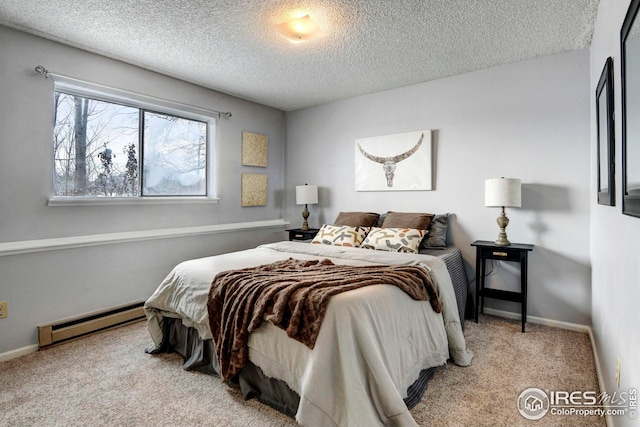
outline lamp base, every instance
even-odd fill
[[[498,239],[494,243],[501,246],[507,246],[512,243],[507,239],[506,228],[509,224],[509,220],[505,213],[505,209],[506,208],[502,207],[501,214],[497,219],[497,223],[500,228]]]
[[[302,213],[303,220],[303,224],[301,228],[302,231],[307,231],[310,229],[307,220],[309,216],[309,212],[306,204],[305,203],[305,207]]]
[[[511,242],[506,238],[506,234],[502,235],[502,233],[500,233],[498,239],[494,241],[495,244],[501,246],[506,246],[511,245]]]

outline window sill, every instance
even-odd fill
[[[104,206],[127,205],[155,205],[178,204],[188,204],[219,203],[219,198],[203,197],[134,197],[129,198],[125,197],[120,198],[96,197],[53,197],[47,201],[47,206]]]

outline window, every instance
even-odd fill
[[[148,103],[143,104],[133,100],[113,99],[108,96],[101,97],[90,91],[83,92],[57,84],[55,94],[54,149],[54,198],[120,198],[210,196],[211,142],[213,119],[184,112],[177,109],[158,108]]]

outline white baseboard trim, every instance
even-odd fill
[[[4,353],[0,353],[0,362],[8,361],[9,360],[22,356],[38,351],[39,347],[37,343],[32,345],[26,346],[21,348],[9,351]]]
[[[172,238],[186,237],[190,236],[270,228],[282,228],[290,224],[282,219],[201,226],[123,232],[45,239],[0,243],[0,256],[7,256],[56,250],[132,242]]]
[[[590,327],[586,325],[577,324],[534,316],[527,315],[527,322],[549,326],[555,327],[563,329],[587,333],[590,331]],[[484,307],[484,313],[501,317],[518,320],[521,320],[521,314],[507,311]]]

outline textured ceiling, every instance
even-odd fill
[[[599,0],[214,0],[0,0],[0,23],[15,28],[169,75],[210,88],[287,111],[350,97],[413,84],[531,58],[588,47],[591,41]],[[275,31],[275,25],[307,12],[325,32],[324,37],[303,44],[292,44]]]

